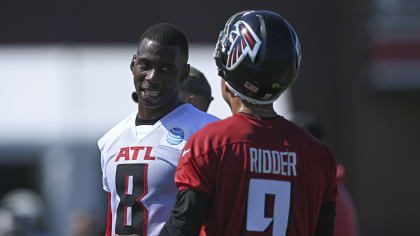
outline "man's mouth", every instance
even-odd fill
[[[145,95],[151,97],[156,97],[160,95],[160,92],[156,90],[146,89],[142,89],[142,91],[144,94]]]

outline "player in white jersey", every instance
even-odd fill
[[[133,73],[136,92],[138,99],[138,109],[114,127],[97,142],[101,152],[101,164],[103,175],[103,187],[108,193],[109,200],[106,236],[117,235],[134,235],[151,236],[158,235],[166,220],[168,219],[177,194],[177,189],[174,183],[174,174],[183,146],[191,135],[205,125],[218,119],[195,108],[190,104],[182,104],[177,97],[180,84],[189,75],[188,54],[188,43],[184,34],[176,27],[170,24],[158,24],[147,29],[140,38],[136,54],[131,62],[130,67]]]

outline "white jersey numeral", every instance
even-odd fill
[[[249,231],[264,232],[272,223],[272,236],[282,236],[286,235],[289,217],[291,198],[291,182],[287,181],[260,179],[250,179],[248,196],[247,219],[246,230]],[[272,216],[267,216],[267,212],[272,212]],[[270,197],[275,201],[270,203]]]

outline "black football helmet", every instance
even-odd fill
[[[216,46],[214,56],[218,70],[219,75],[227,82],[227,86],[239,97],[253,104],[268,104],[274,102],[296,79],[300,65],[301,55],[300,45],[298,37],[292,26],[286,20],[276,13],[269,11],[260,10],[256,11],[246,11],[240,12],[232,16],[227,22],[224,29],[220,34]]]

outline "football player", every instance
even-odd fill
[[[101,153],[101,164],[103,175],[103,187],[108,193],[108,214],[106,235],[146,235],[151,236],[158,235],[165,222],[169,216],[177,193],[177,189],[174,183],[174,173],[183,147],[191,135],[207,123],[218,119],[195,108],[190,104],[183,104],[178,98],[178,92],[181,82],[188,77],[190,68],[188,63],[188,43],[185,34],[175,26],[167,23],[162,23],[150,27],[140,37],[136,53],[131,60],[130,67],[138,101],[138,109],[124,119],[101,138],[98,143]]]
[[[211,87],[203,73],[197,69],[191,66],[190,69],[190,73],[187,79],[182,82],[179,92],[179,99],[184,103],[189,103],[198,109],[202,111],[207,112],[208,109],[211,102],[214,98],[211,95]],[[136,92],[132,92],[132,97],[133,101],[137,103],[138,99]]]
[[[208,125],[193,135],[185,146],[176,171],[175,182],[179,190],[174,208],[160,235],[193,235],[230,236],[234,235],[289,236],[314,235],[333,236],[335,204],[337,189],[335,180],[336,172],[336,162],[328,148],[303,129],[275,113],[273,103],[295,80],[299,69],[301,56],[299,40],[292,26],[278,14],[268,11],[248,11],[235,14],[229,19],[219,37],[215,53],[215,59],[221,78],[222,95],[234,114],[231,117]]]
[[[207,112],[208,109],[211,102],[214,98],[211,95],[211,87],[203,73],[197,69],[191,66],[189,75],[187,79],[183,81],[180,87],[179,94],[179,99],[184,103],[189,103],[198,109],[202,111]],[[138,99],[136,92],[132,92],[132,97],[133,101],[137,103]]]

